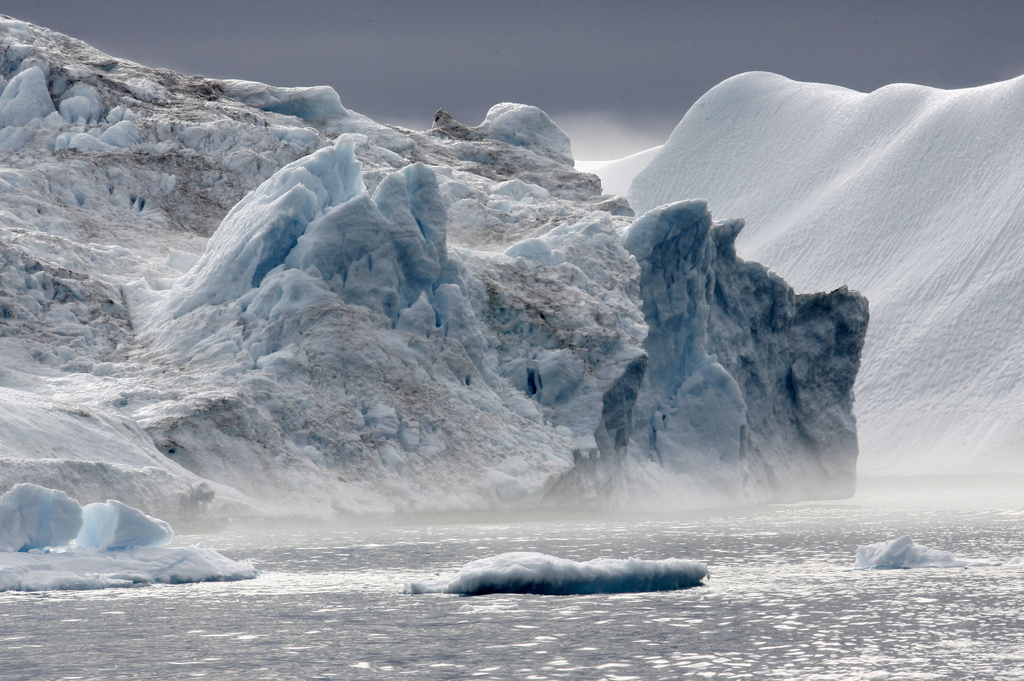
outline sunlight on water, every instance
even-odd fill
[[[693,514],[684,518],[402,526],[355,529],[228,531],[213,536],[179,536],[177,543],[205,542],[235,559],[251,559],[263,572],[253,581],[78,592],[0,594],[0,654],[4,679],[56,678],[367,679],[676,679],[1019,679],[1024,677],[1024,566],[936,570],[853,570],[856,546],[909,534],[924,545],[1002,562],[1024,554],[1024,533],[1020,532],[1024,486],[942,484],[910,489],[905,482],[869,481],[855,500]],[[495,595],[466,598],[439,594],[403,596],[403,582],[437,578],[472,560],[508,551],[538,551],[576,560],[599,557],[692,558],[707,561],[712,575],[706,586],[677,592],[578,596]]]

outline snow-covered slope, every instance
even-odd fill
[[[828,85],[800,83],[767,73],[749,73],[731,78],[710,91],[687,113],[660,154],[636,177],[628,196],[638,213],[669,201],[695,197],[707,199],[719,215],[742,215],[749,225],[737,242],[740,253],[764,263],[800,290],[829,289],[846,284],[871,299],[872,321],[856,391],[862,473],[1023,471],[1024,438],[1024,264],[1024,133],[1019,120],[1024,97],[1024,78],[966,90],[946,91],[911,85],[890,85],[868,95]]]
[[[662,146],[656,146],[620,159],[605,161],[577,161],[575,167],[581,171],[596,174],[601,180],[603,190],[609,194],[626,195],[633,179],[657,154],[661,150]]]
[[[381,125],[345,109],[331,88],[287,88],[177,74],[111,58],[63,35],[4,18],[0,142],[0,358],[0,488],[27,481],[65,490],[85,502],[115,497],[160,517],[307,515],[591,504],[662,508],[849,494],[856,451],[849,387],[858,365],[867,311],[862,297],[846,292],[802,298],[761,267],[736,259],[731,244],[741,224],[713,225],[705,204],[683,204],[635,222],[623,198],[601,194],[598,177],[573,169],[569,139],[536,107],[500,103],[474,128],[438,111],[432,131],[419,132]]]

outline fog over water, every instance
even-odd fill
[[[443,524],[396,524],[357,528],[284,529],[230,528],[220,533],[178,536],[180,545],[203,541],[234,558],[251,558],[263,573],[253,581],[97,591],[0,594],[0,615],[6,679],[57,678],[311,678],[654,679],[662,678],[785,679],[1014,679],[1024,674],[1023,567],[1002,564],[1023,554],[1024,487],[1019,479],[903,479],[864,480],[853,500],[700,512],[672,518],[509,519]],[[507,551],[537,551],[581,561],[596,557],[691,558],[707,561],[712,576],[705,586],[673,592],[578,596],[493,595],[473,597],[401,594],[403,582],[450,574],[468,561]],[[1000,563],[995,567],[877,571],[852,569],[856,546],[911,533],[922,544]]]

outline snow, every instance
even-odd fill
[[[346,109],[330,87],[291,88],[178,74],[108,57],[73,38],[1,18],[0,31],[11,44],[0,65],[9,101],[33,93],[33,117],[0,129],[0,222],[0,429],[0,490],[24,481],[59,488],[88,505],[116,498],[147,515],[171,520],[267,516],[334,517],[360,514],[585,505],[657,510],[850,494],[856,450],[850,391],[867,314],[862,299],[846,291],[800,297],[760,266],[737,259],[732,246],[739,222],[714,223],[706,206],[678,206],[635,221],[623,198],[603,195],[597,176],[575,170],[567,136],[539,108],[511,103],[496,105],[478,127],[463,125],[441,110],[428,132],[386,126]],[[97,545],[123,544],[97,522],[116,513],[105,505],[94,524]],[[33,69],[45,74],[46,102]]]
[[[866,94],[828,85],[796,82],[768,73],[746,73],[727,80],[703,96],[684,117],[663,149],[636,177],[629,192],[630,205],[639,213],[675,200],[705,198],[719,216],[742,216],[748,224],[736,245],[743,256],[764,263],[800,291],[829,290],[846,284],[871,300],[872,321],[856,391],[862,474],[1022,472],[1020,445],[1024,438],[1022,374],[1024,309],[1018,304],[1024,279],[1024,255],[1012,245],[1024,238],[1020,196],[1024,181],[1024,136],[1018,122],[1024,79],[948,91],[901,83]]]
[[[998,564],[986,560],[958,557],[947,551],[931,549],[914,543],[910,536],[903,536],[893,540],[858,547],[854,566],[858,568],[889,569],[934,568],[950,568],[980,566],[989,566]]]
[[[560,595],[605,593],[624,593],[677,590],[699,586],[709,576],[706,564],[692,560],[672,559],[654,560],[601,558],[583,562],[579,562],[539,553],[515,551],[467,563],[450,579],[409,583],[404,586],[404,592],[410,594],[441,593],[469,596],[497,593]]]
[[[656,146],[619,159],[604,161],[577,161],[575,165],[580,171],[596,174],[601,180],[604,193],[608,194],[626,196],[633,179],[661,150],[663,146]]]

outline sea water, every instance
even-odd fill
[[[1001,562],[1024,554],[1024,480],[1003,478],[998,480],[867,480],[853,500],[706,512],[669,517],[467,522],[298,530],[249,527],[177,538],[175,544],[203,542],[236,559],[251,559],[262,572],[254,581],[91,591],[0,594],[0,679],[606,679],[1024,679],[1024,566],[876,571],[852,569],[857,546],[909,534],[926,546]],[[681,557],[706,561],[712,575],[706,586],[673,592],[576,596],[492,595],[474,597],[402,594],[402,584],[453,572],[468,561],[510,551],[536,551],[572,559]]]

